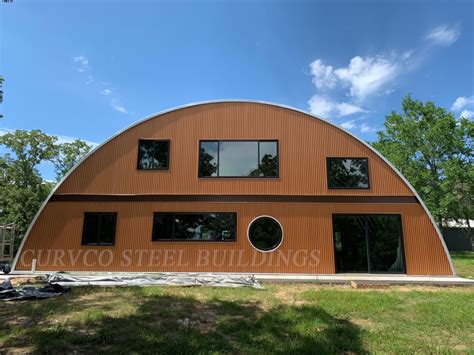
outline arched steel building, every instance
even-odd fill
[[[330,274],[339,273],[403,273],[411,275],[454,275],[454,269],[442,237],[427,209],[413,188],[391,164],[367,144],[332,124],[296,109],[274,104],[248,101],[214,101],[185,106],[151,116],[122,131],[88,154],[57,186],[38,213],[28,231],[14,262],[14,270],[58,271],[217,272]]]

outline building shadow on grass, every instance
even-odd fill
[[[218,299],[207,301],[200,301],[190,297],[164,295],[146,296],[139,303],[138,307],[132,314],[116,316],[107,310],[83,321],[52,322],[35,326],[8,338],[3,345],[5,350],[26,347],[37,353],[65,352],[152,353],[253,353],[257,352],[270,353],[338,353],[345,352],[366,353],[361,340],[361,329],[346,319],[335,318],[317,305],[281,305],[270,307],[251,301],[233,301]],[[58,309],[58,314],[65,311]]]

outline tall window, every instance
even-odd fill
[[[336,268],[336,272],[371,272],[402,273],[405,271],[404,262],[401,219],[400,215],[333,215],[334,244],[335,248]]]
[[[200,141],[199,169],[199,177],[271,177],[278,177],[279,173],[278,150],[278,142],[274,140],[263,140],[259,141]]]
[[[327,158],[328,187],[331,189],[369,189],[368,163],[368,158]]]
[[[142,170],[165,170],[169,168],[169,156],[170,140],[139,140],[138,151],[138,156],[137,169]]]
[[[222,212],[216,213],[163,213],[159,212],[154,214],[152,241],[159,241],[173,240],[178,241],[236,241],[236,213],[226,213]]]
[[[116,225],[117,213],[113,212],[85,212],[84,217],[82,240],[82,245],[114,245]]]

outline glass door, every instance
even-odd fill
[[[359,215],[335,214],[333,218],[334,244],[336,268],[336,272],[341,273],[349,273],[353,272],[368,273],[405,273],[402,236],[401,219],[400,215]]]

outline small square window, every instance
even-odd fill
[[[114,245],[116,225],[117,213],[113,212],[86,212],[84,215],[84,219],[82,241],[82,245]]]
[[[369,189],[368,158],[327,158],[327,167],[328,187],[331,189]]]
[[[170,140],[139,140],[138,153],[137,170],[167,170],[169,167],[169,160]]]

